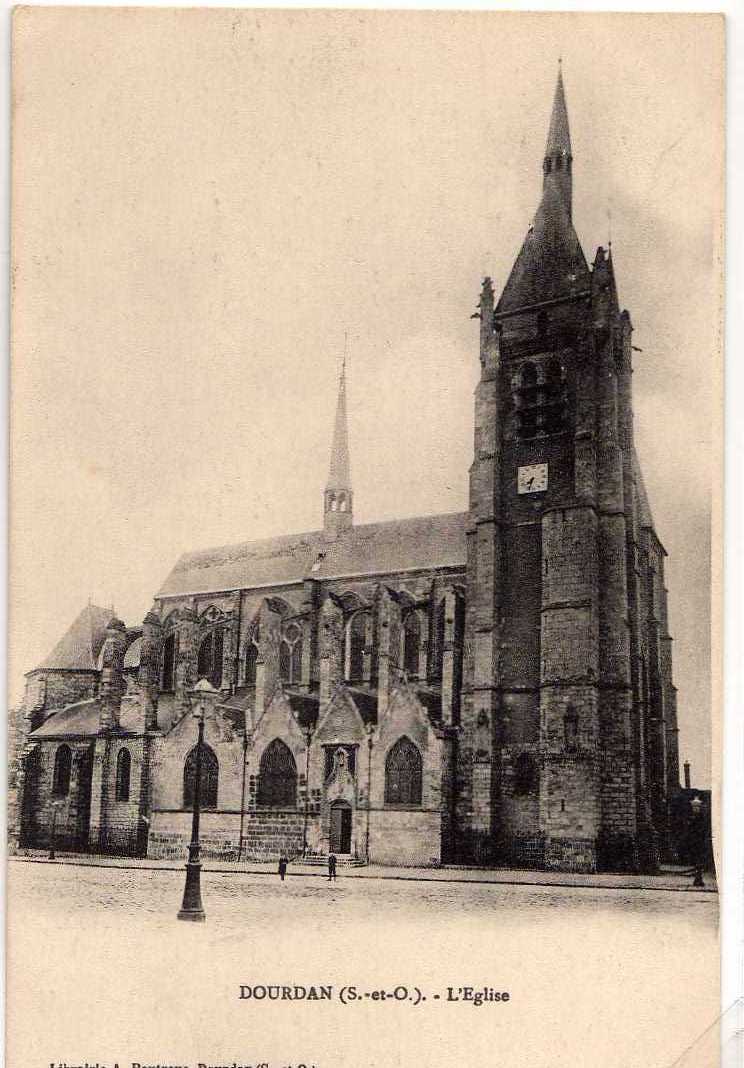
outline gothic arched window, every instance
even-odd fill
[[[348,681],[361,681],[364,677],[364,658],[366,643],[367,613],[363,611],[358,611],[350,619],[347,630],[347,667],[346,676]]]
[[[297,803],[297,773],[296,764],[292,753],[286,744],[277,738],[268,745],[262,754],[259,769],[257,804],[261,806],[284,808],[295,808]]]
[[[418,612],[414,609],[407,613],[404,619],[403,626],[404,643],[403,648],[403,666],[408,675],[412,677],[417,677],[419,673],[419,656],[421,640],[421,620]]]
[[[536,366],[530,362],[526,362],[522,367],[520,374],[520,380],[521,394],[519,402],[519,428],[522,438],[533,438],[537,432],[537,411],[536,407],[538,378]]]
[[[218,627],[209,632],[202,641],[198,651],[197,674],[199,679],[206,678],[215,688],[219,688],[222,682],[224,633],[222,628]]]
[[[554,357],[547,361],[545,369],[546,395],[546,404],[544,422],[545,433],[559,433],[565,426],[565,409],[563,385],[563,371],[560,361]]]
[[[255,687],[256,683],[256,679],[258,655],[258,648],[252,640],[246,647],[244,665],[244,685],[251,687]]]
[[[302,680],[302,629],[297,623],[291,623],[286,626],[280,645],[280,673],[284,682],[297,684]]]
[[[70,748],[65,744],[61,744],[56,752],[53,775],[53,785],[52,792],[55,797],[65,797],[69,794],[72,762],[72,754]]]
[[[387,755],[385,767],[385,803],[392,805],[420,805],[422,798],[422,758],[419,750],[409,738],[403,736],[392,746]]]
[[[200,809],[216,809],[218,796],[218,778],[219,770],[217,758],[214,751],[204,742],[201,748],[200,796]],[[196,776],[197,745],[188,753],[184,766],[183,807],[188,810],[194,807]]]
[[[162,663],[161,686],[162,690],[168,692],[173,691],[175,687],[175,672],[177,641],[177,633],[173,630],[165,639],[163,646]]]
[[[120,749],[117,757],[115,789],[115,801],[129,801],[130,795],[131,757],[127,748]]]
[[[559,390],[562,384],[562,368],[560,362],[556,358],[552,358],[546,363],[545,374],[546,384],[550,389]]]
[[[530,793],[534,791],[536,787],[536,769],[534,761],[530,754],[526,753],[522,753],[517,758],[514,764],[514,782],[513,791],[516,796],[522,796]]]

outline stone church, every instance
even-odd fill
[[[110,611],[88,604],[44,662],[28,673],[21,720],[15,837],[18,848],[46,847],[98,853],[182,857],[189,838],[195,789],[196,728],[191,695],[198,680],[209,679],[200,788],[203,855],[233,859],[320,858],[332,852],[353,861],[416,866],[455,863],[579,871],[652,869],[669,849],[669,801],[679,789],[677,723],[662,546],[655,530],[633,441],[631,316],[619,306],[611,253],[600,247],[589,264],[572,225],[572,151],[562,78],[559,72],[542,167],[542,199],[499,299],[486,277],[478,305],[480,378],[475,395],[475,436],[467,512],[355,525],[347,436],[346,381],[342,372],[321,529],[186,554],[175,564],[141,624],[127,626]]]

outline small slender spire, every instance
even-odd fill
[[[340,378],[328,480],[326,488],[330,490],[350,490],[351,486],[348,438],[347,408],[346,399],[346,362],[344,358]]]
[[[346,393],[347,338],[345,334],[344,354],[341,371],[328,477],[324,498],[324,529],[334,537],[341,530],[352,525],[352,510],[353,496],[351,483]]]
[[[560,154],[572,156],[569,125],[562,71],[562,62],[559,58],[559,66],[548,135],[545,153],[545,157],[554,156]]]
[[[570,219],[572,211],[572,152],[568,117],[562,73],[562,63],[559,58],[558,78],[555,91],[543,164],[544,190],[550,185],[555,186],[560,193]]]

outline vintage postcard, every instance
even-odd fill
[[[576,1068],[713,1068],[719,1064],[720,652],[720,566],[724,33],[722,17],[390,11],[19,7],[13,16],[10,667],[7,1065],[11,1068],[396,1068]]]

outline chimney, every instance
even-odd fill
[[[99,732],[119,729],[122,694],[124,690],[123,671],[124,656],[127,640],[125,623],[113,616],[106,629],[106,636],[102,652],[102,665],[99,692],[100,711],[99,724]]]
[[[687,790],[691,789],[690,769],[690,765],[689,761],[685,761],[683,766],[684,772],[684,788]]]

